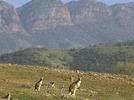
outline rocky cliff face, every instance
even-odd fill
[[[134,30],[133,28],[134,24],[134,3],[121,4],[111,5],[113,6],[108,6],[103,3],[99,2],[92,2],[89,0],[81,0],[77,1],[74,1],[67,4],[65,5],[69,8],[73,22],[81,28],[90,34],[97,39],[97,37],[101,37],[100,40],[101,41],[121,41],[134,38],[133,32]]]
[[[59,48],[64,48],[85,47],[91,44],[107,42],[111,42],[131,40],[134,39],[134,3],[120,4],[109,6],[101,2],[98,2],[94,0],[83,0],[73,1],[67,4],[63,4],[60,0],[33,0],[21,7],[16,10],[14,7],[5,2],[1,1],[0,2],[0,49],[6,50],[5,49],[6,47],[7,51],[10,47],[10,49],[19,48],[26,48],[32,46],[38,47]]]
[[[106,19],[110,16],[111,16],[112,11],[110,11],[112,10],[108,8],[108,6],[103,3],[99,2],[93,2],[92,0],[92,2],[89,0],[81,0],[77,1],[73,1],[65,5],[69,8],[69,9],[74,23],[78,24],[87,23],[87,22],[89,23],[93,22],[91,23],[95,23],[96,21],[103,20],[106,18]]]
[[[107,6],[107,5],[101,2],[97,2],[93,0],[81,0],[69,2],[69,3],[65,5],[59,0],[47,0],[41,1],[33,0],[19,9],[20,13],[20,14],[23,24],[27,30],[31,33],[34,43],[35,44],[51,48],[65,48],[80,47],[84,47],[90,44],[93,44],[102,42],[125,41],[134,38],[133,31],[133,25],[134,27],[133,20],[133,11],[134,13],[133,3],[123,4],[111,6]]]
[[[134,25],[134,3],[131,2],[131,3],[126,4],[114,5],[110,7],[112,9],[113,13],[113,17],[117,25],[123,28],[126,33],[132,36],[132,35],[134,31],[134,27],[133,29]]]
[[[72,24],[70,16],[70,12],[69,12],[67,7],[65,7],[63,3],[59,0],[32,0],[32,1],[25,5],[21,8],[20,9],[20,15],[23,23],[24,21],[24,24],[23,24],[27,30],[33,31],[36,30],[44,30],[48,29],[55,28],[58,26],[65,26],[70,25]]]

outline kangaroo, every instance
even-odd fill
[[[43,83],[43,77],[41,78],[40,79],[35,85],[35,90],[40,91],[41,87]]]
[[[8,93],[9,94],[4,97],[3,96],[3,100],[11,100],[11,95],[12,94]]]
[[[80,87],[81,83],[81,77],[79,75],[78,78],[75,82],[74,81],[71,85],[70,83],[69,90],[69,95],[71,95],[75,96],[76,92]]]
[[[51,87],[55,87],[55,82],[50,82]]]

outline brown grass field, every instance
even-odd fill
[[[79,74],[83,75],[82,76],[82,80],[81,87],[76,93],[76,97],[75,97],[68,95],[68,87],[71,82],[70,80],[70,76],[73,75],[77,78],[78,73],[76,73],[76,71],[61,69],[54,69],[45,67],[41,67],[25,65],[20,65],[4,64],[0,64],[0,100],[2,100],[2,97],[9,93],[10,92],[12,96],[12,100],[17,100],[15,99],[22,100],[134,100],[134,76],[123,75],[109,74],[104,73],[86,72],[80,72]],[[44,79],[43,85],[40,92],[35,91],[34,89],[34,85],[43,75]],[[48,83],[52,81],[56,82],[55,83],[55,88],[49,87],[48,88]],[[62,93],[61,91],[62,86],[63,87],[64,84],[64,88]],[[63,98],[60,97],[63,95]]]

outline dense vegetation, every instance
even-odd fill
[[[80,69],[86,70],[90,70],[102,72],[104,71],[107,72],[115,72],[117,71],[117,67],[119,66],[116,66],[120,63],[126,64],[127,66],[127,63],[133,63],[134,61],[134,50],[133,52],[134,48],[132,47],[127,47],[123,46],[119,47],[115,46],[99,45],[101,46],[98,46],[87,48],[82,49],[78,51],[76,51],[74,50],[72,55],[74,59],[72,63],[73,66],[77,66],[81,68]],[[133,72],[131,73],[134,73],[134,69]]]
[[[129,42],[125,42],[114,44],[102,44],[91,46],[90,46],[87,48],[80,49],[62,50],[54,49],[56,50],[41,48],[32,48],[16,52],[8,54],[5,54],[0,57],[0,62],[3,63],[14,63],[19,64],[38,65],[42,65],[59,68],[66,68],[67,66],[71,66],[70,68],[74,69],[78,69],[86,71],[92,70],[90,71],[105,72],[110,72],[128,74],[134,74],[134,42],[127,41]]]
[[[27,49],[20,51],[9,54],[4,54],[6,55],[1,56],[1,60],[0,61],[5,63],[9,63],[24,64],[39,65],[44,65],[52,67],[63,67],[69,63],[72,59],[72,57],[66,52],[68,51],[60,50],[52,50],[44,48],[31,48]]]

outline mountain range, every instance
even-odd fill
[[[131,40],[134,39],[134,4],[133,2],[124,4],[118,4],[110,6],[107,5],[101,2],[94,1],[90,0],[85,0],[73,1],[66,4],[63,3],[59,0],[33,0],[31,1],[19,8],[16,8],[6,2],[1,0],[0,3],[0,51],[3,52],[10,51],[27,48],[30,47],[39,47],[56,48],[60,48],[67,49],[72,48],[85,47],[89,45],[98,43],[111,42]]]

